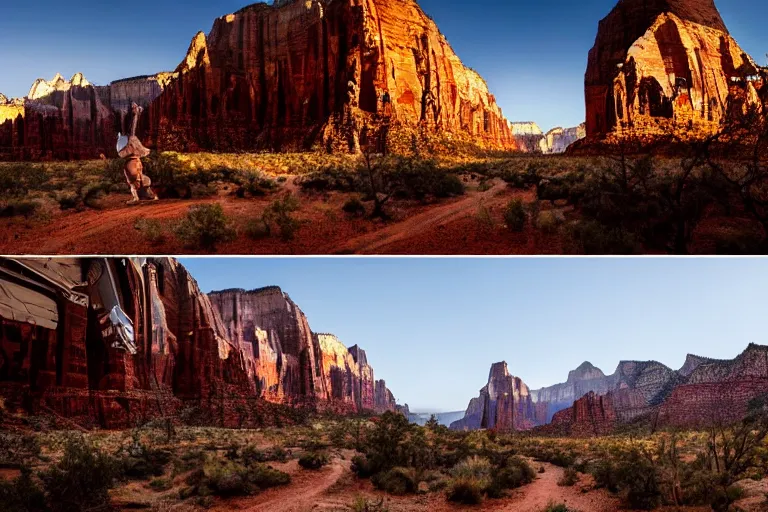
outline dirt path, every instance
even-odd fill
[[[252,498],[233,500],[228,500],[217,505],[212,510],[221,512],[235,510],[250,512],[303,512],[313,510],[326,492],[346,473],[350,471],[350,462],[346,460],[334,459],[330,465],[318,471],[301,470],[298,466],[297,461],[291,461],[286,468],[279,468],[292,474],[292,483],[287,486],[270,489]]]
[[[582,489],[591,487],[591,483],[585,475],[580,475],[580,481],[573,486],[558,486],[557,482],[563,477],[564,469],[545,463],[541,464],[536,463],[535,467],[543,466],[546,472],[537,474],[536,480],[530,484],[514,491],[512,497],[503,501],[498,507],[483,509],[503,512],[534,512],[543,511],[550,502],[556,503],[563,503],[571,510],[582,512],[613,512],[619,509],[619,501],[604,491],[596,491],[582,492]]]
[[[504,183],[500,182],[487,191],[469,195],[463,199],[444,205],[435,207],[400,222],[350,240],[344,246],[342,251],[357,254],[381,254],[386,246],[395,243],[417,236],[423,233],[470,215],[474,215],[481,204],[489,207],[499,200],[495,197],[504,191],[506,187]]]

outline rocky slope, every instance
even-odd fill
[[[355,347],[348,350],[333,336],[312,333],[301,310],[276,287],[249,293],[233,291],[207,295],[200,291],[195,281],[177,261],[168,258],[80,259],[56,260],[0,258],[0,317],[5,328],[0,336],[0,393],[9,408],[22,408],[32,413],[53,413],[82,423],[120,429],[151,418],[193,413],[208,422],[230,426],[260,423],[266,401],[342,413],[395,410],[395,400],[383,381],[375,382],[363,351]]]
[[[480,391],[479,397],[472,399],[463,418],[450,424],[451,428],[459,430],[468,430],[482,428],[495,429],[503,431],[527,430],[544,422],[545,409],[536,406],[533,401],[529,389],[521,379],[509,374],[506,361],[493,364],[489,374],[488,383]]]
[[[542,420],[532,426],[546,425],[543,430],[568,435],[602,435],[620,424],[644,418],[657,426],[691,427],[708,425],[715,421],[734,421],[743,416],[751,399],[768,392],[768,347],[751,344],[744,352],[732,360],[721,361],[694,355],[687,356],[685,363],[679,370],[673,370],[656,361],[621,361],[613,375],[604,375],[602,371],[587,362],[570,372],[566,382],[531,391],[529,395],[534,411],[543,411]],[[457,429],[487,428],[495,423],[483,421],[488,393],[487,385],[478,399],[473,399],[462,420],[454,423],[450,426]],[[502,410],[507,424],[512,416]]]
[[[216,20],[209,34],[197,33],[176,72],[116,81],[104,88],[80,84],[75,95],[81,103],[72,119],[92,128],[87,134],[72,126],[63,101],[48,102],[44,115],[33,106],[48,95],[57,96],[60,89],[73,87],[58,77],[51,82],[39,81],[21,113],[0,110],[0,159],[85,158],[112,153],[117,128],[127,126],[124,113],[132,100],[147,107],[139,123],[139,135],[152,149],[188,151],[211,150],[299,150],[311,148],[346,151],[358,151],[363,127],[367,127],[365,139],[380,148],[395,146],[413,134],[467,141],[483,147],[514,149],[516,145],[509,126],[483,78],[463,65],[435,24],[413,0],[296,0],[251,5]]]
[[[745,101],[759,103],[758,93],[768,100],[768,88],[753,60],[743,51],[729,33],[715,5],[713,0],[620,0],[613,10],[600,22],[595,43],[590,52],[585,76],[586,132],[590,141],[611,136],[645,138],[673,131],[684,137],[698,137],[716,132],[732,108]]]

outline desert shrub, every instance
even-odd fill
[[[139,439],[137,433],[135,433],[130,443],[121,449],[119,453],[122,474],[130,478],[143,479],[152,476],[159,476],[163,474],[165,465],[169,463],[171,459],[171,453],[167,451],[153,448],[142,443]]]
[[[539,466],[538,471],[539,474],[541,474],[545,473],[545,468],[542,464],[542,466]]]
[[[38,202],[30,200],[12,200],[7,202],[2,206],[0,206],[0,217],[13,217],[22,216],[26,218],[29,218],[35,215],[41,205]]]
[[[514,199],[509,202],[504,212],[504,219],[508,229],[515,232],[520,232],[524,230],[527,217],[522,201],[519,199]]]
[[[342,210],[347,213],[353,215],[365,215],[365,207],[359,199],[355,197],[350,199],[343,204]]]
[[[33,435],[19,434],[14,432],[4,431],[0,431],[0,465],[12,467],[21,467],[30,463],[40,455],[41,447],[37,438]]]
[[[444,173],[438,178],[432,191],[436,197],[441,198],[451,197],[463,195],[465,192],[465,187],[461,180],[456,174]]]
[[[538,213],[536,220],[536,227],[546,233],[552,233],[556,231],[560,225],[564,223],[565,218],[562,212],[554,210],[546,210]]]
[[[134,222],[134,228],[141,233],[145,239],[154,245],[162,244],[166,238],[166,234],[162,223],[156,219],[149,219],[141,217]]]
[[[370,501],[362,496],[357,496],[354,501],[349,507],[353,512],[388,512],[389,510],[384,504],[384,499],[382,498],[378,501]]]
[[[319,469],[326,465],[330,462],[328,455],[324,453],[320,452],[313,452],[315,451],[305,453],[300,457],[298,462],[300,466],[306,469],[315,470]]]
[[[160,492],[165,491],[172,488],[173,484],[172,479],[168,478],[155,478],[149,482],[149,487],[153,490]]]
[[[227,242],[235,239],[235,233],[220,204],[198,205],[190,207],[188,213],[177,226],[175,230],[176,235],[188,248],[198,248],[210,251],[214,251],[219,243]]]
[[[544,512],[572,512],[565,504],[561,503],[555,503],[550,501],[547,506],[544,510]]]
[[[32,164],[23,163],[15,164],[0,165],[0,197],[8,198],[13,197],[20,197],[28,194],[30,191],[42,189],[49,180],[50,176],[41,166]]]
[[[372,476],[375,472],[374,467],[365,455],[355,455],[352,460],[352,464],[351,467],[352,471],[362,478],[367,478]]]
[[[411,425],[403,415],[388,411],[381,415],[373,428],[367,434],[363,448],[367,464],[367,469],[374,473],[390,469],[396,466],[407,466],[409,461],[406,450],[405,441],[411,429]]]
[[[256,462],[258,463],[276,461],[285,462],[289,456],[288,452],[281,446],[276,446],[263,450],[257,448],[253,446],[249,445],[240,450],[239,456],[245,464],[250,464]]]
[[[96,449],[84,439],[78,437],[67,441],[62,459],[57,463],[41,474],[49,507],[54,512],[76,512],[105,506],[109,501],[108,491],[113,485],[113,481],[119,474],[120,464],[113,458]]]
[[[202,469],[192,474],[187,480],[187,484],[193,486],[193,494],[204,496],[211,493],[222,496],[241,495],[246,495],[255,493],[262,489],[284,485],[290,483],[290,475],[260,463],[247,466],[233,461],[209,457],[206,461]]]
[[[535,471],[526,460],[517,456],[515,456],[508,459],[502,467],[494,469],[491,482],[487,489],[488,497],[498,498],[503,495],[504,490],[517,488],[532,482],[535,478]]]
[[[565,469],[562,477],[558,480],[557,484],[560,486],[573,486],[578,482],[579,478],[578,473],[576,469],[572,467],[569,467]]]
[[[470,477],[460,477],[452,480],[448,488],[447,497],[449,501],[470,505],[478,504],[482,501],[484,490],[482,482]]]
[[[573,223],[568,226],[568,234],[579,252],[596,255],[609,254],[639,254],[642,249],[637,237],[630,232],[619,228],[612,228],[593,221],[586,220]]]
[[[656,469],[652,461],[637,449],[633,449],[622,455],[616,469],[619,490],[624,494],[627,503],[631,508],[650,510],[658,506],[661,502],[661,492]]]
[[[276,182],[258,171],[237,171],[229,180],[238,186],[235,192],[237,196],[242,198],[247,197],[262,197],[274,190],[277,186]]]
[[[271,229],[268,223],[263,218],[251,219],[246,225],[244,232],[250,238],[254,240],[260,240],[269,237],[271,233]]]
[[[377,489],[382,490],[390,494],[397,495],[402,495],[415,493],[418,487],[418,482],[412,469],[400,467],[396,467],[376,474],[371,478],[371,481]]]
[[[595,481],[595,486],[598,488],[604,488],[612,492],[617,492],[619,484],[617,470],[614,464],[608,460],[599,460],[592,466],[590,471]]]
[[[300,206],[299,202],[292,194],[288,193],[281,198],[274,200],[265,211],[262,218],[267,225],[276,224],[283,240],[290,240],[294,238],[295,233],[299,226],[299,221],[292,216],[293,213],[299,210]]]
[[[2,504],[2,509],[7,512],[37,512],[47,510],[45,497],[44,493],[32,476],[32,472],[29,468],[23,467],[20,475],[10,482],[0,478],[0,504]]]
[[[350,192],[357,191],[361,188],[357,181],[357,176],[348,169],[331,165],[327,165],[314,172],[300,178],[299,183],[302,190],[311,191],[334,191]]]

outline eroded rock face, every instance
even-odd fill
[[[731,109],[746,101],[759,103],[757,91],[767,100],[765,82],[754,62],[729,34],[713,0],[620,0],[608,16],[600,22],[595,44],[590,52],[585,78],[586,130],[589,140],[617,137],[643,138],[672,133],[687,137],[699,137],[717,132]]]
[[[463,419],[451,423],[450,428],[460,430],[468,430],[481,428],[496,429],[502,431],[508,431],[527,430],[543,423],[542,410],[533,403],[529,389],[521,379],[509,374],[506,362],[492,364],[489,376],[488,384],[481,389],[479,397],[471,400]]]
[[[334,336],[312,334],[302,312],[276,287],[249,293],[221,292],[210,297],[201,292],[195,280],[176,260],[165,258],[133,258],[5,259],[0,261],[0,393],[9,408],[24,409],[31,413],[52,412],[84,424],[123,429],[156,417],[174,417],[191,409],[206,422],[227,426],[258,425],[264,418],[260,411],[266,401],[306,406],[343,413],[365,410],[395,410],[395,399],[382,380],[374,385],[373,372],[358,349],[348,351]]]
[[[350,2],[343,0],[311,0],[252,5],[216,20],[210,33],[195,35],[186,57],[177,70],[179,76],[149,110],[151,136],[161,148],[191,151],[202,149],[305,149],[318,146],[330,149],[357,150],[360,128],[367,123],[377,132],[370,135],[385,140],[389,129],[421,126],[430,132],[471,138],[484,146],[514,148],[514,140],[501,112],[483,79],[460,61],[434,23],[413,0],[371,0]]]
[[[586,129],[584,123],[578,126],[571,128],[564,128],[558,127],[551,130],[544,134],[539,143],[540,150],[544,154],[557,154],[564,153],[570,145],[586,137]]]
[[[97,159],[101,154],[113,156],[118,132],[126,133],[130,131],[129,113],[131,101],[147,107],[161,92],[173,75],[167,73],[118,81],[106,86],[93,86],[80,72],[67,81],[59,73],[50,81],[37,79],[25,98],[10,101],[4,98],[0,99],[0,160]]]

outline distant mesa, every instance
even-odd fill
[[[602,435],[610,432],[619,425],[639,421],[647,422],[656,427],[702,427],[718,422],[734,421],[743,417],[751,400],[768,392],[768,346],[750,344],[744,352],[732,360],[718,360],[689,354],[680,370],[673,370],[656,361],[621,361],[612,375],[607,375],[587,361],[571,372],[566,382],[543,388],[529,391],[518,378],[509,376],[505,362],[492,365],[488,383],[480,392],[480,396],[471,400],[463,418],[451,424],[451,428],[460,430],[486,428],[505,430],[528,430],[536,427],[543,431],[575,436]]]
[[[485,81],[476,72],[464,66],[434,22],[421,9],[415,0],[372,0],[356,6],[342,0],[311,0],[253,4],[216,20],[209,34],[198,33],[192,40],[187,54],[174,72],[117,81],[102,87],[92,86],[80,73],[68,82],[58,75],[51,80],[37,80],[22,107],[0,110],[0,159],[17,160],[92,158],[112,153],[117,131],[127,131],[130,102],[145,106],[137,133],[150,147],[161,150],[196,151],[272,150],[279,151],[315,149],[346,152],[359,150],[361,127],[368,126],[367,139],[381,145],[396,144],[400,134],[443,138],[495,149],[517,149],[517,145],[508,124]]]
[[[568,128],[557,127],[550,130],[545,134],[535,122],[510,122],[510,127],[519,150],[528,153],[555,154],[564,153],[569,146],[575,142],[582,139],[586,136],[585,125],[581,123],[578,127]]]

